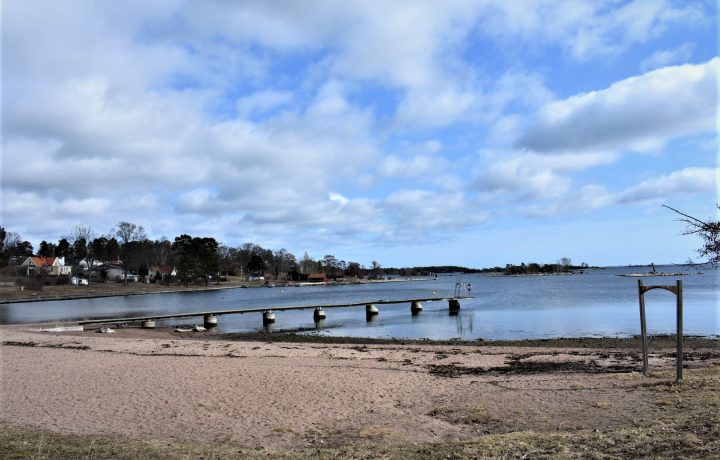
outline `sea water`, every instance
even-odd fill
[[[367,322],[364,307],[326,308],[327,319],[317,325],[312,319],[313,310],[276,311],[276,322],[271,329],[275,331],[296,331],[324,335],[380,338],[433,339],[525,339],[529,338],[630,336],[639,334],[638,278],[617,275],[648,271],[647,267],[614,267],[567,275],[530,276],[441,275],[436,279],[400,281],[354,285],[229,289],[188,293],[175,293],[0,305],[0,324],[11,324],[161,315],[178,313],[294,305],[314,305],[451,296],[457,282],[464,288],[470,282],[472,299],[462,300],[460,314],[449,316],[447,301],[426,302],[420,315],[411,315],[409,303],[378,305],[380,314]],[[657,272],[681,272],[682,276],[642,278],[645,285],[674,285],[678,279],[683,281],[684,301],[684,331],[685,335],[720,336],[720,271],[709,267],[657,266]],[[676,298],[666,290],[653,290],[646,293],[647,324],[649,334],[674,334],[676,325]],[[263,330],[261,312],[219,316],[218,332],[254,332]],[[183,325],[202,324],[202,316],[158,321],[158,325]]]

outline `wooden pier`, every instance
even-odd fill
[[[326,318],[325,309],[340,308],[365,307],[367,320],[370,321],[379,314],[378,305],[400,304],[405,303],[410,304],[410,311],[413,316],[422,312],[422,302],[448,301],[449,315],[458,315],[460,308],[460,300],[472,299],[472,296],[453,296],[451,297],[440,297],[394,300],[388,300],[384,299],[360,302],[336,304],[273,306],[226,310],[205,311],[134,317],[89,320],[77,321],[78,325],[132,323],[141,323],[142,327],[149,328],[155,327],[155,321],[175,318],[204,317],[204,326],[209,328],[217,326],[219,316],[234,314],[262,313],[263,325],[266,326],[275,322],[275,312],[312,309],[314,322],[318,322]]]

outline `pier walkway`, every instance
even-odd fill
[[[448,301],[449,315],[458,315],[460,308],[460,300],[472,299],[472,296],[453,296],[451,297],[439,297],[393,300],[382,299],[369,301],[337,304],[272,306],[238,309],[179,313],[133,317],[85,320],[77,321],[78,325],[130,323],[139,322],[144,328],[154,328],[156,320],[195,317],[203,317],[205,327],[213,327],[217,326],[219,316],[234,314],[262,313],[264,326],[275,322],[275,311],[281,311],[313,309],[313,320],[317,322],[326,318],[325,309],[358,307],[365,306],[366,312],[366,317],[368,321],[379,314],[378,305],[409,303],[411,314],[416,315],[422,311],[422,302]]]

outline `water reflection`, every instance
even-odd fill
[[[473,333],[473,322],[474,314],[470,313],[464,313],[456,316],[456,328],[458,337],[464,338]]]

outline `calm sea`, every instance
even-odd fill
[[[312,310],[278,312],[274,330],[302,330],[315,334],[379,338],[448,339],[510,339],[572,337],[631,336],[639,333],[637,278],[616,276],[625,273],[648,271],[647,267],[615,267],[588,271],[576,275],[512,277],[468,275],[441,276],[436,280],[394,282],[363,285],[233,289],[191,293],[178,293],[0,305],[0,324],[9,324],[126,317],[272,306],[362,302],[383,299],[392,300],[452,295],[455,282],[471,283],[474,299],[462,301],[459,316],[449,316],[447,302],[425,302],[422,314],[412,317],[409,304],[379,305],[380,315],[371,322],[366,321],[364,307],[326,309],[328,317],[318,328],[312,320]],[[674,285],[677,278],[682,280],[684,292],[684,334],[720,337],[720,271],[709,267],[657,266],[659,272],[684,272],[684,276],[643,278],[645,285]],[[646,294],[648,332],[655,334],[675,333],[675,295],[663,290],[653,290]],[[218,332],[250,332],[263,330],[261,313],[220,316]],[[159,324],[178,325],[202,323],[202,317],[168,320]]]

